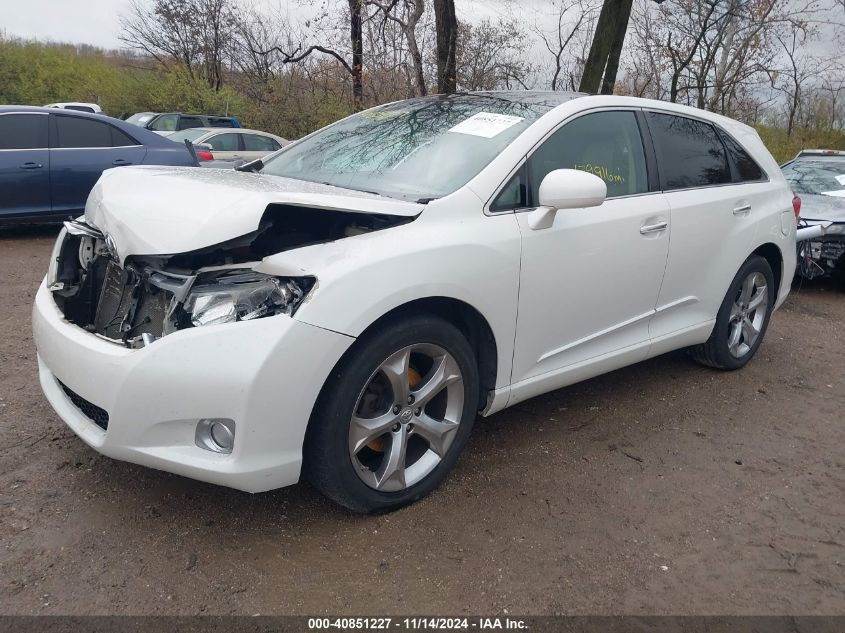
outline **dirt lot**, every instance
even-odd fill
[[[336,614],[477,613],[682,614],[845,614],[845,294],[827,286],[804,287],[776,314],[758,357],[741,373],[721,373],[697,367],[682,353],[675,353],[547,395],[477,423],[469,447],[446,486],[422,502],[384,517],[357,517],[336,508],[305,484],[254,496],[102,458],[73,435],[46,404],[39,387],[28,315],[35,290],[46,266],[54,234],[48,230],[0,234],[0,612],[7,614]]]

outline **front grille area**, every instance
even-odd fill
[[[103,283],[100,289],[93,325],[94,331],[109,338],[118,339],[149,333],[157,337],[162,335],[165,316],[173,294],[147,283],[146,278],[121,268],[115,262],[108,262]]]
[[[83,398],[60,381],[58,381],[59,385],[75,406],[98,426],[105,431],[108,427],[109,417],[108,413],[103,409]]]

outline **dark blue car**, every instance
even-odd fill
[[[188,149],[152,132],[113,118],[81,112],[22,106],[0,106],[0,225],[50,222],[81,214],[91,189],[105,169],[132,164],[188,166],[196,164]]]

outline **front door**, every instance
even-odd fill
[[[512,383],[538,378],[543,374],[586,363],[629,347],[634,351],[626,357],[628,363],[648,356],[648,323],[654,312],[666,264],[669,242],[669,208],[661,193],[650,193],[647,163],[638,119],[634,111],[612,110],[583,114],[558,129],[529,157],[525,172],[531,206],[537,206],[539,183],[551,170],[564,168],[586,170],[602,178],[607,183],[608,199],[598,207],[557,211],[552,227],[536,230],[527,225],[529,213],[516,213],[523,238],[518,315]]]

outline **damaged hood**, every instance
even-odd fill
[[[85,210],[85,220],[108,235],[121,262],[129,255],[164,255],[188,252],[220,243],[256,231],[268,204],[282,204],[337,211],[414,217],[421,212],[424,205],[373,194],[305,181],[231,170],[139,166],[106,170],[91,192]]]
[[[828,195],[799,194],[801,201],[801,210],[800,214],[802,219],[811,220],[841,222],[845,222],[845,197]]]

